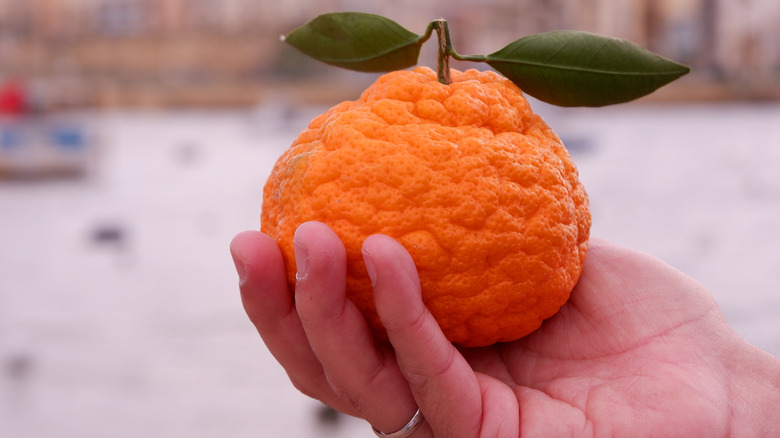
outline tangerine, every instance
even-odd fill
[[[587,249],[591,219],[588,199],[573,161],[556,133],[532,110],[519,87],[493,72],[451,70],[452,84],[439,83],[436,72],[426,67],[384,74],[355,101],[344,101],[313,120],[277,161],[264,187],[260,230],[277,240],[285,259],[290,287],[294,287],[296,270],[292,237],[299,224],[316,219],[329,225],[343,241],[347,255],[347,296],[360,308],[378,339],[387,338],[375,309],[371,284],[362,261],[361,245],[367,236],[381,232],[396,239],[410,252],[418,270],[424,302],[450,342],[469,347],[519,339],[535,330],[565,303],[580,276]]]

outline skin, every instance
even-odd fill
[[[301,225],[294,236],[298,272],[294,295],[289,292],[282,255],[273,239],[256,231],[243,232],[232,239],[231,250],[239,276],[242,302],[251,321],[296,388],[346,414],[362,418],[379,430],[392,433],[407,423],[419,406],[426,420],[411,437],[628,436],[780,436],[780,422],[775,408],[780,402],[780,360],[742,340],[728,325],[711,296],[693,280],[653,257],[592,238],[583,274],[568,303],[538,330],[518,341],[473,349],[457,348],[447,341],[422,303],[414,262],[401,245],[385,235],[370,236],[363,244],[364,259],[373,282],[378,313],[388,332],[391,345],[375,342],[361,314],[345,296],[345,249],[337,236],[324,224],[312,222]]]

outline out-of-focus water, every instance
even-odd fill
[[[355,419],[321,422],[317,403],[297,393],[262,344],[241,309],[228,243],[238,231],[259,227],[261,187],[275,159],[319,110],[266,107],[250,111],[178,112],[117,112],[85,115],[83,120],[99,132],[101,147],[89,176],[78,180],[0,181],[0,437],[148,437],[371,436],[369,427]],[[649,252],[693,276],[709,289],[736,330],[752,343],[780,356],[780,291],[780,141],[780,105],[665,106],[631,105],[593,110],[558,109],[536,105],[569,146],[591,198],[594,235]]]

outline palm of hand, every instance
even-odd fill
[[[532,436],[556,436],[579,432],[586,435],[607,433],[620,436],[650,434],[661,436],[720,436],[728,430],[728,396],[723,376],[701,372],[712,368],[706,362],[720,346],[703,344],[707,332],[725,330],[726,322],[709,296],[688,278],[643,255],[597,242],[591,250],[585,272],[567,305],[538,331],[517,342],[479,349],[460,350],[476,372],[488,374],[512,388],[517,397],[521,414],[521,431]],[[677,294],[682,286],[700,290],[699,295]]]

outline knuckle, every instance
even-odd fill
[[[338,399],[344,404],[349,411],[354,413],[358,416],[362,417],[365,411],[364,407],[364,403],[361,402],[361,398],[355,396],[354,392],[344,387],[337,387],[332,389],[333,390]]]
[[[436,387],[436,382],[447,378],[455,372],[458,364],[458,358],[459,354],[455,348],[447,348],[437,360],[427,363],[423,366],[415,366],[409,365],[401,367],[401,371],[411,387],[423,394],[427,393],[431,387]]]
[[[324,372],[314,373],[303,375],[293,375],[288,371],[288,377],[294,388],[303,394],[311,398],[322,400],[328,396],[329,390]]]
[[[290,378],[291,382],[294,388],[303,394],[311,398],[319,399],[320,397],[317,391],[313,390],[310,385],[300,380]]]
[[[381,378],[383,367],[378,365],[358,375],[351,376],[347,379],[331,380],[330,384],[333,391],[340,400],[359,416],[364,418],[368,413],[369,407],[366,401],[375,396],[377,391],[383,391],[380,387],[383,383]]]

